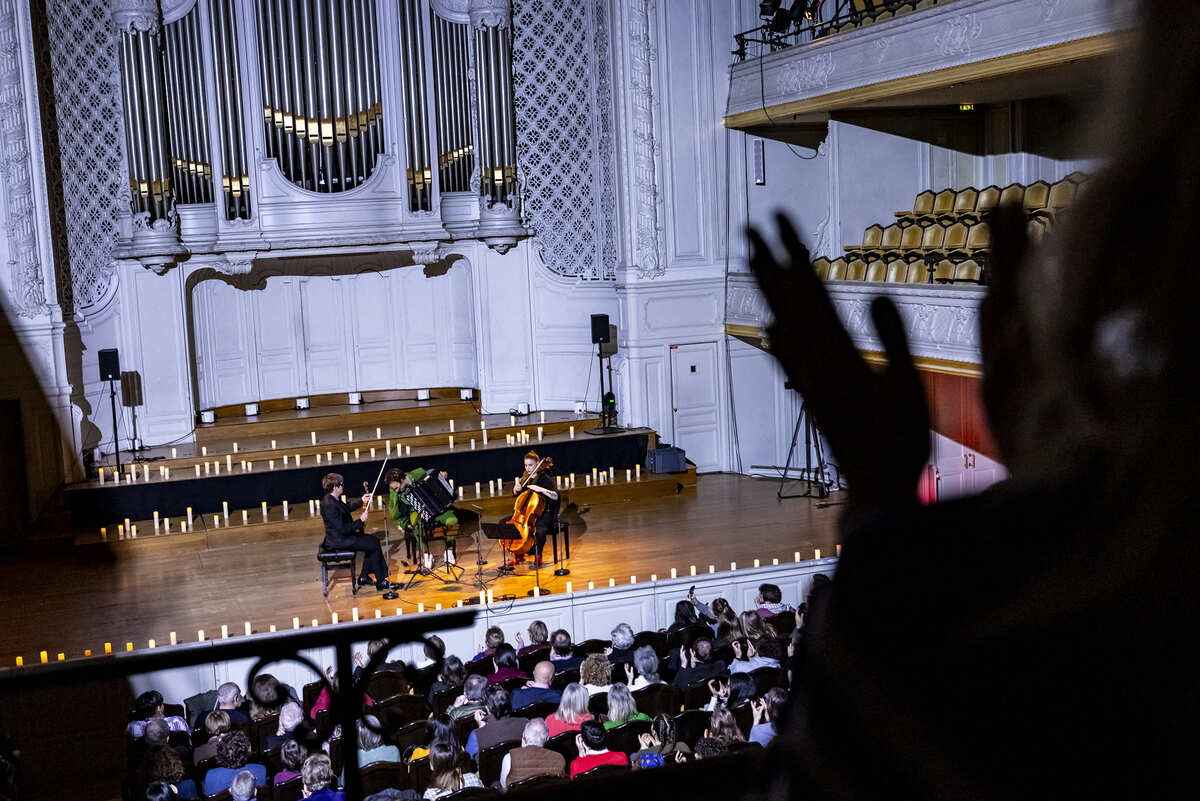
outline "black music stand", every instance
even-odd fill
[[[426,568],[424,558],[428,550],[429,538],[432,533],[429,529],[432,521],[417,520],[416,525],[426,529],[425,536],[420,538],[421,548],[417,562],[408,581],[403,588],[404,592],[409,590],[419,577],[424,576],[436,578],[444,584],[457,584],[461,575],[455,576],[452,569],[457,567],[459,571],[464,571],[463,568],[445,563],[444,557],[442,567],[446,568],[449,577],[438,574],[438,567]]]
[[[520,539],[521,535],[511,523],[481,523],[480,526],[485,538],[496,540],[509,541]],[[516,567],[508,563],[508,549],[504,548],[502,542],[502,566],[497,569],[497,577],[514,573]]]

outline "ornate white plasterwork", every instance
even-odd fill
[[[470,0],[468,11],[471,25],[476,28],[507,27],[512,24],[512,3],[508,0]]]
[[[630,11],[630,66],[634,165],[635,227],[634,251],[636,272],[640,278],[656,278],[666,273],[662,258],[665,251],[663,219],[659,194],[659,146],[657,142],[654,115],[655,99],[652,65],[657,59],[657,51],[650,26],[652,0],[632,0]]]
[[[970,55],[972,44],[982,34],[982,26],[976,14],[972,13],[968,13],[952,17],[943,22],[939,31],[933,39],[942,57],[958,55]]]
[[[779,92],[793,94],[826,87],[834,70],[833,53],[825,52],[817,55],[789,63],[782,69],[778,81]]]
[[[615,156],[606,3],[598,0],[562,4],[549,0],[518,0],[514,8],[514,96],[519,164],[525,215],[536,234],[532,242],[544,265],[554,273],[594,280],[615,278],[616,248]]]
[[[430,4],[434,13],[446,20],[457,23],[464,24],[469,22],[469,0],[430,0]]]
[[[27,124],[25,86],[21,60],[20,25],[14,0],[0,0],[0,171],[4,184],[3,202],[5,225],[10,254],[11,306],[19,316],[31,318],[46,314],[50,309],[45,294],[42,267],[38,249],[36,210],[32,183],[41,172],[32,165]]]
[[[112,19],[118,29],[132,33],[136,31],[145,32],[157,32],[160,17],[157,3],[153,0],[110,0]]]

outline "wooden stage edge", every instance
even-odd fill
[[[198,629],[219,637],[222,624],[240,635],[247,620],[255,631],[290,627],[293,616],[309,626],[314,618],[328,624],[334,612],[347,621],[356,606],[361,616],[416,612],[419,602],[429,610],[479,595],[474,583],[477,553],[473,536],[459,537],[456,559],[465,570],[457,584],[422,577],[395,601],[385,601],[373,587],[364,587],[353,597],[346,571],[339,571],[326,599],[322,595],[315,550],[323,534],[318,519],[305,524],[265,525],[225,546],[204,538],[164,540],[143,548],[88,547],[67,555],[51,555],[4,561],[0,568],[0,665],[11,666],[18,655],[35,664],[41,651],[78,658],[86,648],[101,654],[106,641],[121,650],[128,641],[141,650],[151,639],[167,644],[173,631],[180,641],[195,641]],[[817,547],[832,555],[836,541],[837,508],[818,509],[810,499],[776,499],[777,482],[729,474],[700,475],[696,486],[668,496],[573,505],[562,516],[570,525],[570,576],[556,577],[550,564],[540,572],[541,586],[551,593],[562,593],[568,580],[578,594],[590,580],[606,588],[610,577],[626,585],[632,574],[647,582],[652,574],[668,577],[673,566],[683,575],[691,564],[706,573],[710,564],[727,571],[731,562],[750,567],[754,559],[791,561],[796,550],[809,559]],[[496,597],[511,593],[522,598],[536,583],[528,562],[515,575],[494,579],[502,558],[499,546],[481,538],[488,584]],[[394,579],[408,580],[402,569],[403,541],[392,537],[390,562]],[[443,546],[438,540],[433,549],[440,556]]]

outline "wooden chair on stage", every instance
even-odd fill
[[[317,556],[321,567],[321,577],[324,597],[328,597],[329,583],[329,573],[333,570],[345,569],[349,571],[351,581],[352,595],[356,595],[358,586],[355,572],[356,568],[355,562],[356,552],[351,550],[327,549],[319,547]]]

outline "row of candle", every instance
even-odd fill
[[[479,591],[479,604],[494,604],[494,590],[488,589]],[[221,624],[221,638],[226,640],[230,636],[228,624]],[[360,610],[355,606],[351,611],[351,621],[360,621]],[[253,629],[250,621],[244,621],[244,636],[252,635]],[[298,631],[301,627],[300,618],[296,615],[292,620],[292,628]],[[170,645],[178,645],[177,633],[173,631],[169,633]],[[568,594],[574,594],[573,582],[567,580],[564,591]],[[198,629],[197,642],[203,642],[206,638],[205,629]],[[48,651],[40,651],[40,661],[44,664],[49,661]],[[336,611],[331,613],[331,624],[338,624],[341,619]],[[104,645],[104,654],[113,654],[112,644],[107,641]],[[697,565],[689,565],[689,572],[692,577],[697,576]],[[594,590],[597,586],[595,580],[588,580],[587,590]],[[417,613],[425,613],[425,604],[421,601],[417,605]],[[609,577],[607,587],[616,588],[616,578]],[[125,650],[131,653],[134,649],[133,642],[125,642]],[[636,575],[630,575],[629,584],[634,586],[638,583]],[[671,568],[670,579],[678,578],[677,568]],[[147,646],[152,649],[157,647],[156,639],[150,639]],[[797,551],[793,553],[795,562],[801,562],[801,553]],[[708,567],[708,574],[715,574],[716,566],[711,563]],[[382,610],[374,609],[374,617],[379,620],[382,616]],[[814,549],[814,559],[821,559],[821,549]],[[24,666],[23,657],[17,656],[16,667]],[[533,597],[541,597],[540,587],[535,586]],[[756,569],[761,566],[761,559],[754,559],[753,565]],[[730,562],[730,571],[737,571],[737,562]],[[65,653],[59,652],[56,657],[63,662],[66,658]],[[311,627],[319,627],[319,620],[315,618],[311,621]],[[837,556],[841,556],[841,544],[835,545]],[[778,566],[781,560],[773,557],[771,565]],[[658,574],[651,574],[650,582],[657,582]],[[435,611],[443,609],[443,603],[435,603]],[[273,633],[277,631],[277,627],[272,623],[268,630]],[[464,600],[460,599],[456,602],[457,607],[464,607]],[[395,615],[402,616],[402,609],[396,606]],[[89,649],[84,651],[84,657],[91,656],[93,652]]]

